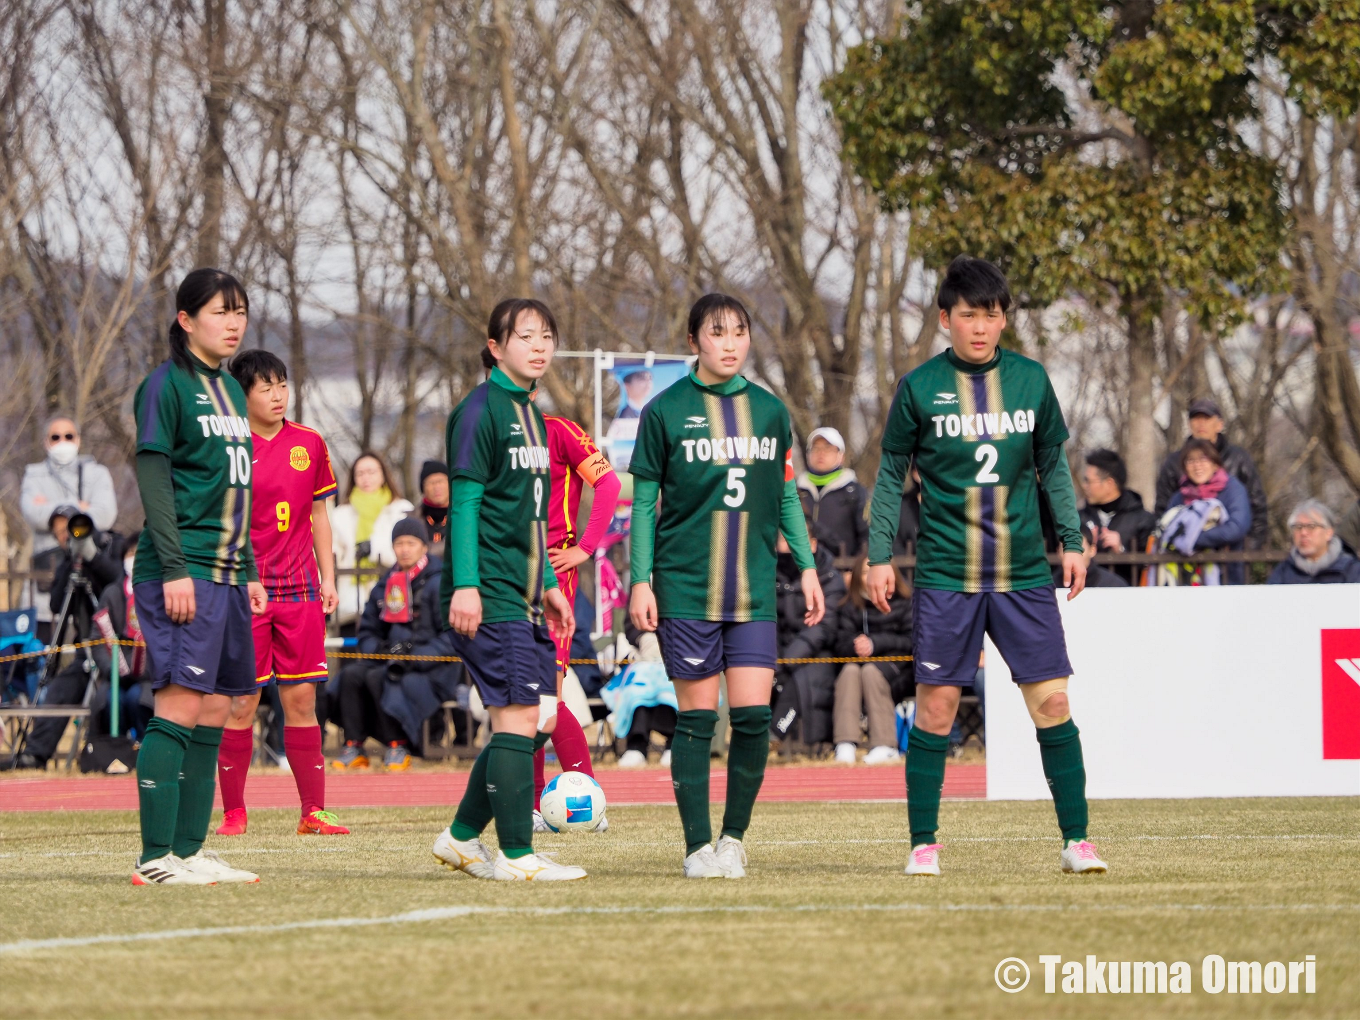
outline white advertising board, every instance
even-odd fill
[[[1081,733],[1090,798],[1360,795],[1360,755],[1348,749],[1360,743],[1360,679],[1360,662],[1346,656],[1360,656],[1360,584],[1089,590],[1070,602],[1058,591],[1074,675],[1069,692],[1073,715]],[[1002,656],[987,642],[987,790],[989,799],[1047,799],[1050,795],[1043,776],[1034,728]],[[1324,670],[1330,685],[1327,703],[1328,756],[1324,757]]]

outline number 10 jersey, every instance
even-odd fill
[[[660,506],[656,530],[652,585],[661,618],[735,622],[776,620],[776,543],[785,481],[792,478],[790,417],[784,403],[766,390],[743,380],[719,389],[702,385],[692,373],[652,399],[642,413],[629,471],[636,477],[660,483]]]

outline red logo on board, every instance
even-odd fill
[[[1322,759],[1360,760],[1360,629],[1323,629],[1321,633],[1322,665]]]

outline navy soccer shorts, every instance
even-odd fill
[[[556,695],[556,649],[546,625],[530,623],[527,619],[480,624],[473,639],[451,631],[453,646],[476,685],[484,706],[505,707],[511,705],[539,705],[542,697]]]
[[[667,675],[673,679],[689,680],[702,679],[718,674],[730,667],[752,667],[776,669],[778,651],[776,624],[772,621],[733,622],[675,619],[661,619],[658,626],[657,634]]]
[[[244,695],[255,692],[255,658],[250,607],[247,586],[214,583],[194,577],[195,615],[191,622],[182,626],[172,622],[166,612],[162,581],[146,581],[135,586],[134,595],[137,615],[146,646],[148,675],[155,690],[173,683],[205,694]]]
[[[973,682],[986,633],[990,635],[1008,666],[1016,683],[1030,683],[1068,676],[1072,673],[1054,586],[1010,592],[964,593],[916,588],[913,594],[913,630],[915,679],[918,684],[965,686]]]

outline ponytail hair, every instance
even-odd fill
[[[228,311],[243,310],[248,312],[248,298],[244,288],[236,278],[221,270],[213,268],[198,268],[189,273],[180,284],[176,294],[176,316],[170,327],[168,336],[171,358],[174,364],[186,371],[193,372],[193,367],[189,352],[188,335],[178,321],[178,312],[185,312],[193,318],[210,301],[220,294]]]

